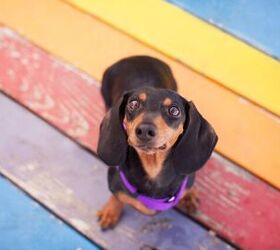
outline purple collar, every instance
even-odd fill
[[[129,192],[134,195],[137,195],[137,199],[141,202],[147,207],[153,210],[159,211],[163,211],[171,208],[175,206],[183,195],[183,193],[186,188],[188,177],[185,177],[179,189],[176,193],[176,194],[171,197],[159,199],[157,199],[142,195],[137,193],[137,189],[129,182],[124,173],[120,168],[121,167],[117,166],[117,169],[121,178],[122,183]]]

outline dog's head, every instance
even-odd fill
[[[192,102],[189,102],[175,92],[167,89],[156,89],[146,87],[125,93],[121,99],[111,109],[103,119],[100,130],[100,137],[98,145],[98,154],[103,161],[109,165],[118,165],[125,161],[128,147],[129,146],[133,147],[136,151],[148,154],[154,154],[160,151],[164,151],[169,152],[175,166],[179,173],[188,174],[198,170],[206,161],[210,156],[217,141],[217,137],[212,127],[199,113]]]

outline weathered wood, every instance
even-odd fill
[[[0,46],[6,46],[0,52],[1,61],[5,60],[5,74],[0,72],[0,85],[6,93],[10,95],[45,119],[65,133],[95,152],[98,133],[98,126],[104,114],[104,106],[98,89],[93,79],[73,67],[61,62],[5,29],[4,35],[6,40]],[[196,186],[200,192],[201,206],[198,212],[195,216],[198,220],[229,240],[244,248],[251,249],[266,249],[272,246],[276,248],[280,248],[280,238],[277,233],[280,229],[280,199],[279,192],[263,182],[220,157],[215,154],[199,174]],[[35,70],[31,67],[38,64],[42,70]]]
[[[95,80],[72,66],[64,63],[48,55],[43,51],[24,40],[19,38],[15,33],[8,29],[1,28],[0,33],[0,60],[1,64],[0,73],[0,88],[6,93],[10,95],[47,120],[52,124],[62,130],[75,139],[81,142],[86,146],[96,148],[98,131],[99,125],[104,115],[105,107],[97,85]]]
[[[238,167],[216,154],[215,153],[208,162],[206,167],[199,171],[195,186],[198,192],[201,201],[199,211],[191,216],[216,231],[221,235],[242,247],[246,249],[278,249],[280,246],[280,209],[280,192],[244,170]],[[181,211],[185,211],[184,207],[180,207]]]
[[[134,2],[130,0],[119,0],[118,4],[114,4],[109,0],[66,0],[67,2],[93,16],[98,18],[150,46],[196,70],[198,72],[218,82],[226,88],[231,90],[264,107],[277,115],[280,115],[280,103],[278,95],[276,93],[280,92],[280,63],[232,36],[209,24],[200,20],[187,12],[173,6],[165,1],[155,1],[145,0]]]
[[[108,249],[141,249],[150,246],[160,249],[233,249],[195,223],[173,210],[153,217],[141,215],[133,209],[127,208],[119,224],[113,231],[101,232],[97,220],[96,213],[106,201],[110,194],[108,190],[106,181],[107,167],[86,151],[32,114],[0,94],[0,129],[1,133],[0,150],[0,171],[41,202],[61,217],[97,243]]]
[[[273,57],[280,59],[280,34],[278,26],[280,9],[280,5],[278,1],[270,1],[268,5],[266,1],[245,1],[241,0],[233,1],[226,1],[222,2],[218,0],[207,1],[202,4],[198,1],[186,0],[168,0],[168,1],[201,18],[223,30],[234,35],[236,37],[243,40],[253,46],[269,54]]]
[[[280,169],[274,166],[280,166],[279,150],[280,146],[280,119],[259,107],[224,88],[211,79],[201,75],[189,68],[130,37],[112,27],[72,6],[68,5],[64,1],[54,0],[11,0],[7,1],[0,1],[0,21],[13,28],[39,46],[65,60],[100,80],[105,69],[117,60],[131,55],[140,54],[153,56],[163,60],[171,67],[179,86],[179,90],[182,95],[192,100],[217,131],[220,138],[215,150],[276,186],[280,187]],[[247,71],[243,75],[248,77]],[[199,41],[205,44],[204,40]],[[241,63],[245,61],[237,60]]]
[[[40,206],[40,205],[15,187],[1,176],[0,177],[0,236],[1,234],[0,248],[4,250],[19,249],[40,250],[61,249],[59,250],[80,249],[97,250],[99,248],[83,237],[67,225]]]

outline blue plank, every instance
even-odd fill
[[[247,0],[229,0],[225,1],[221,0],[210,0],[206,1],[196,0],[197,1],[189,0],[167,0],[170,2],[209,22],[213,23],[217,26],[252,45],[253,46],[276,58],[280,59],[280,0],[274,0],[266,1],[264,0],[257,0],[253,1]]]
[[[3,250],[19,249],[24,250],[53,250],[57,249],[62,250],[78,250],[97,250],[99,248],[90,242],[54,216],[6,180],[0,176],[0,249]]]
[[[199,225],[173,210],[151,217],[142,215],[130,207],[126,207],[123,217],[115,229],[104,232],[100,230],[96,217],[96,213],[106,201],[110,195],[107,185],[107,167],[90,153],[86,151],[35,116],[0,94],[0,129],[1,133],[0,148],[0,171],[19,185],[42,203],[91,239],[107,249],[121,250],[142,249],[151,249],[147,246],[159,249],[207,249],[212,250],[233,248]]]

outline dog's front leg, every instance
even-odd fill
[[[127,204],[131,206],[140,212],[146,215],[155,215],[157,212],[154,210],[147,208],[146,206],[136,199],[122,192],[118,192],[116,196],[122,203]]]
[[[114,195],[112,195],[101,210],[97,213],[98,218],[100,227],[103,229],[113,228],[117,223],[119,220],[123,209],[123,205],[125,205]]]

